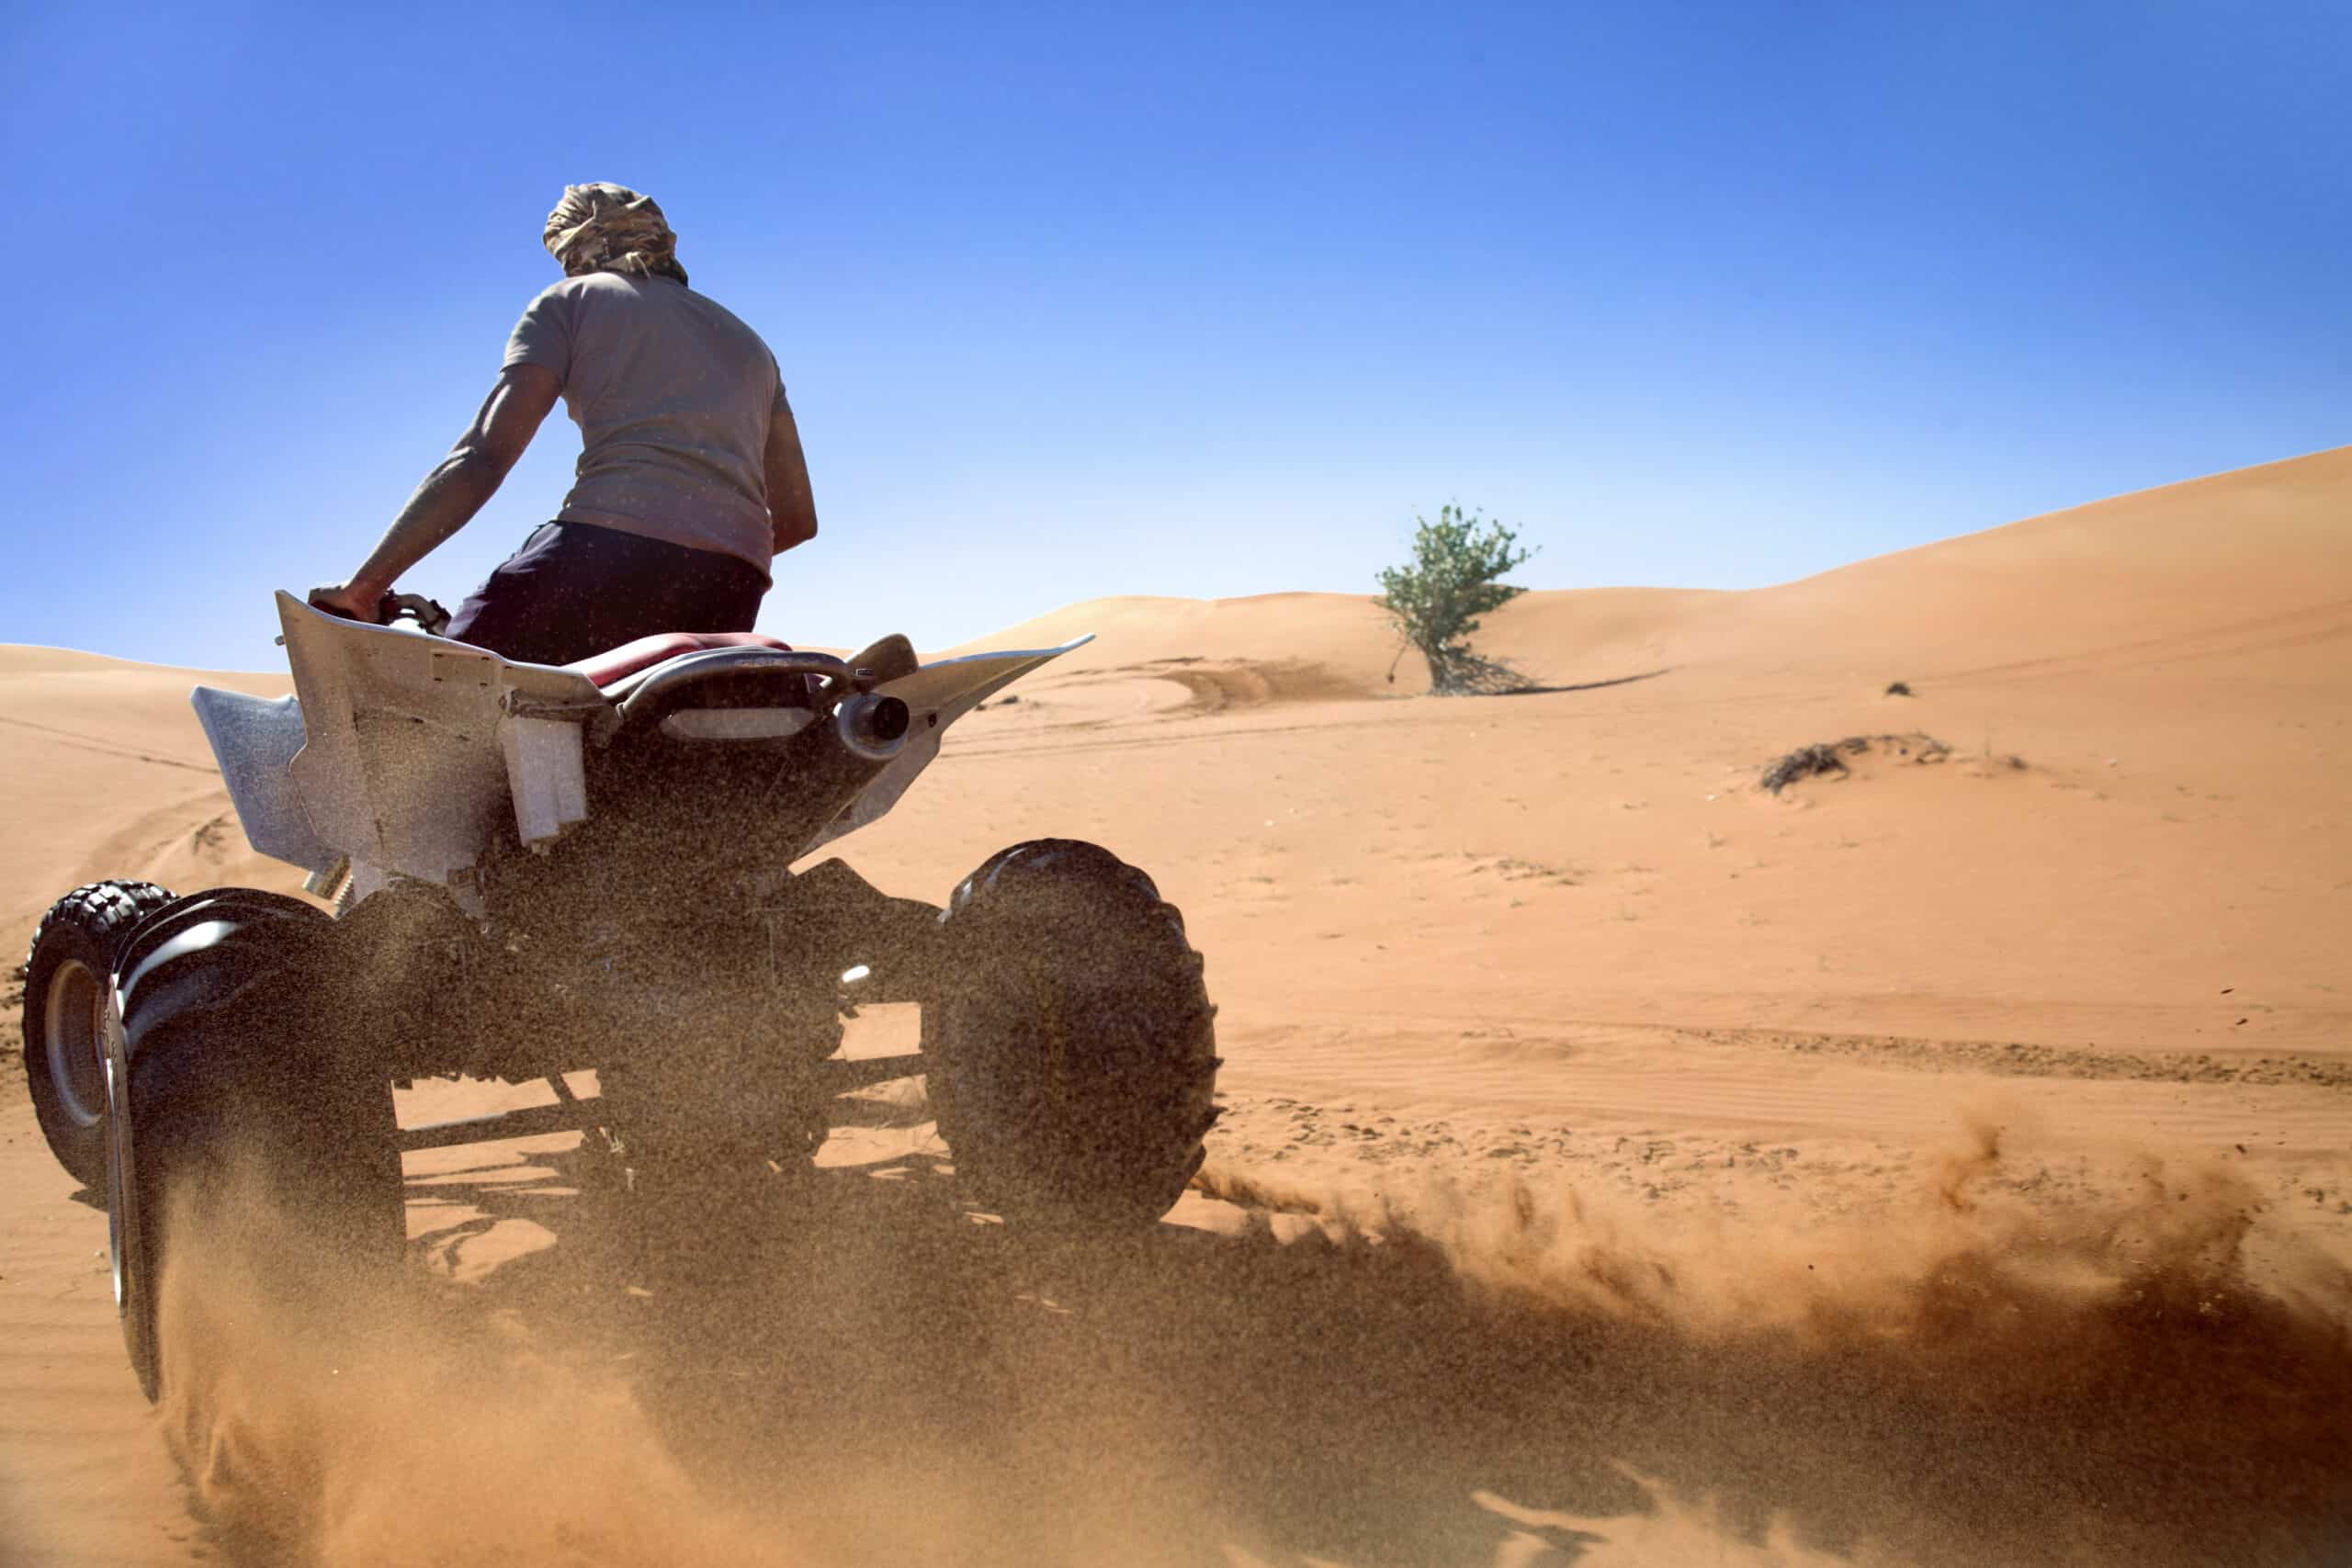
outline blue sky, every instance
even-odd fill
[[[1756,586],[2055,507],[2352,440],[2349,12],[2337,5],[1766,5],[527,6],[0,7],[0,144],[9,151],[19,295],[0,331],[11,474],[0,505],[0,637],[212,667],[273,667],[268,590],[343,577],[473,412],[521,306],[557,276],[537,232],[564,182],[611,178],[651,192],[670,213],[695,283],[763,331],[782,362],[808,448],[823,536],[782,562],[763,627],[806,642],[853,643],[897,627],[934,647],[1098,594],[1367,591],[1424,513],[1454,498],[1508,520],[1544,552],[1517,579],[1531,585]],[[559,413],[486,512],[406,582],[453,603],[560,503],[578,435]]]

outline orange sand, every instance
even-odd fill
[[[1802,1285],[1737,1291],[1705,1262],[1742,1257],[1772,1280],[1811,1237],[1849,1263],[1977,1209],[1937,1197],[1949,1153],[2000,1128],[2001,1160],[1973,1179],[2024,1235],[2180,1188],[2197,1213],[2259,1213],[2249,1253],[2330,1323],[2352,1235],[2352,447],[2117,499],[1747,593],[1628,589],[1530,593],[1489,619],[1477,642],[1554,690],[1501,699],[1430,699],[1366,597],[1289,593],[1214,603],[1129,597],[1069,606],[976,646],[1035,647],[1088,630],[1099,638],[965,722],[898,813],[842,847],[886,891],[937,898],[993,848],[1041,833],[1096,839],[1156,874],[1210,961],[1231,1108],[1210,1148],[1226,1195],[1320,1214],[1336,1234],[1417,1224],[1474,1277],[1532,1243],[1471,1244],[1439,1190],[1513,1176],[1555,1216],[1545,1248],[1598,1246],[1713,1282],[1667,1308],[1623,1288],[1603,1315],[1667,1324],[1703,1344],[1752,1320],[1838,1317]],[[1020,1538],[1025,1561],[1542,1562],[1581,1540],[1589,1562],[1981,1560],[1964,1531],[1907,1525],[1901,1495],[1849,1521],[1804,1456],[1846,1453],[1807,1394],[1776,1471],[1680,1404],[1658,1440],[1611,1438],[1582,1493],[1542,1496],[1548,1429],[1479,1448],[1427,1493],[1382,1481],[1378,1506],[1322,1498],[1335,1519],[1287,1538],[1255,1500],[1163,1484],[1170,1454],[1091,1440],[1051,1450],[1099,1465],[1060,1490],[1068,1527]],[[238,1548],[200,1526],[119,1352],[107,1285],[104,1215],[47,1156],[11,1064],[0,1082],[0,1562],[164,1564]],[[184,698],[195,672],[0,647],[0,942],[18,950],[51,897],[101,875],[293,888],[300,874],[248,854]],[[520,1321],[544,1357],[592,1332],[527,1284],[548,1230],[486,1199],[503,1181],[568,1193],[559,1140],[413,1160],[412,1225],[427,1272]],[[965,1472],[923,1486],[800,1499],[824,1562],[888,1539],[883,1560],[1012,1561],[948,1524],[996,1489]],[[1203,1270],[1305,1228],[1195,1197],[1176,1217],[1225,1238],[1116,1288],[1222,1311]],[[1950,745],[1940,762],[1878,753],[1771,796],[1758,769],[1796,745],[1915,731]],[[918,1100],[903,1095],[828,1151],[845,1180],[933,1155]],[[1391,1468],[1377,1371],[1340,1378],[1365,1399],[1317,1431],[1358,1430]],[[1250,1273],[1235,1321],[1272,1335],[1269,1275]],[[854,1049],[903,1041],[910,1021],[883,1009],[854,1027]],[[422,1089],[408,1113],[437,1117],[498,1090]],[[2020,1483],[2009,1517],[2059,1518],[2056,1493]],[[771,1392],[743,1394],[746,1423],[789,1422]],[[2106,1536],[2089,1525],[2049,1550],[2096,1554]],[[809,1397],[854,1410],[861,1385],[838,1380]],[[909,1455],[924,1450],[921,1415],[894,1409]],[[288,689],[280,676],[202,676],[263,693]],[[933,1511],[937,1538],[875,1524]],[[1277,1283],[1338,1301],[1330,1274]],[[1102,1454],[1148,1453],[1149,1483]]]

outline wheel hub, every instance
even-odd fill
[[[105,1103],[104,1031],[109,1005],[109,987],[85,964],[75,960],[61,964],[51,979],[46,998],[43,1042],[52,1084],[64,1114],[79,1128],[96,1127],[102,1119]]]

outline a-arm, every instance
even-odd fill
[[[772,415],[763,452],[764,480],[772,523],[774,549],[778,555],[817,536],[818,524],[807,464],[796,422],[788,405],[780,401]]]
[[[372,621],[376,604],[400,576],[463,527],[494,494],[560,396],[561,378],[547,366],[526,362],[504,368],[470,424],[448,454],[421,482],[385,534],[347,583],[314,591],[311,599]]]

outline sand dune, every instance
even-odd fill
[[[2065,660],[2111,670],[2163,660],[2316,647],[2352,634],[2352,531],[2343,525],[2344,498],[2352,489],[2352,447],[2131,494],[1858,563],[1792,583],[1742,592],[1633,588],[1529,592],[1489,618],[1480,642],[1546,682],[1571,683],[1669,667],[1737,666],[1720,674],[1770,681],[1785,671],[1940,674],[1971,678]],[[1126,596],[1072,604],[970,646],[1046,645],[1091,630],[1099,642],[1067,662],[1069,669],[1125,668],[1179,659],[1318,666],[1363,694],[1385,694],[1398,641],[1365,596],[1283,592],[1216,602]]]
[[[554,1144],[458,1151],[413,1166],[423,1359],[529,1367],[556,1427],[582,1398],[684,1467],[590,1529],[577,1561],[645,1561],[643,1526],[699,1496],[779,1559],[831,1562],[2282,1562],[2352,1495],[2319,1455],[2342,1443],[2352,1245],[2352,447],[2104,502],[1745,593],[1628,588],[1530,593],[1491,617],[1477,641],[1552,690],[1502,699],[1431,699],[1369,598],[1302,592],[1216,602],[1125,597],[1068,606],[974,646],[1093,641],[958,726],[934,774],[842,852],[889,891],[935,898],[995,847],[1044,832],[1097,839],[1156,874],[1210,960],[1230,1111],[1212,1143],[1214,1187],[1143,1261],[1062,1271],[947,1221],[920,1101],[883,1106],[829,1154],[850,1228],[781,1258],[767,1295],[690,1329],[737,1348],[726,1371],[602,1292],[596,1201]],[[170,1562],[248,1549],[196,1528],[116,1347],[103,1270],[104,1220],[47,1157],[17,1088],[0,1073],[0,1522],[32,1562]],[[194,672],[0,648],[0,940],[21,942],[50,897],[101,874],[291,888],[300,877],[245,851],[184,699]],[[387,1525],[409,1493],[487,1508],[479,1483],[394,1444],[333,1450],[376,1521],[342,1561],[401,1560],[442,1540]],[[1921,733],[1943,747],[1849,752],[1847,771],[1766,791],[1761,770],[1797,746]],[[414,1359],[401,1440],[477,1408],[480,1397]],[[2222,1314],[2206,1330],[2131,1312],[2157,1278]],[[933,1451],[993,1433],[1014,1450],[996,1471]],[[2113,1247],[2162,1235],[2174,1261],[2136,1276]],[[927,1412],[925,1377],[968,1393],[965,1425]],[[479,1538],[529,1561],[532,1528],[504,1517]],[[2158,1413],[2163,1385],[2234,1441]],[[479,1472],[527,1490],[533,1463],[481,1461]],[[854,1025],[871,1041],[908,1031],[888,1008]],[[201,677],[274,694],[282,676]],[[433,1115],[479,1091],[439,1087]]]
[[[63,650],[0,645],[0,738],[5,738],[7,829],[0,833],[0,944],[22,946],[49,899],[80,883],[104,876],[152,877],[176,886],[285,884],[287,869],[250,854],[187,697],[198,682],[275,697],[292,690],[287,676],[226,674],[136,663]]]

